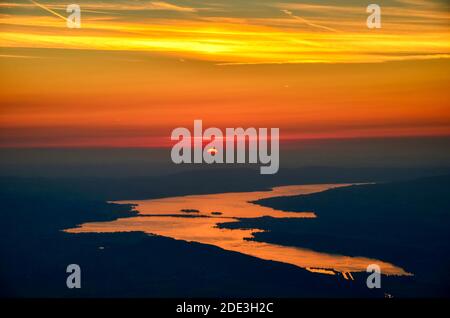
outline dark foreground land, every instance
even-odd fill
[[[174,240],[169,238],[148,236],[140,232],[109,234],[67,234],[60,230],[88,220],[106,220],[129,215],[128,206],[83,201],[71,202],[58,202],[8,203],[3,201],[4,210],[0,243],[1,256],[0,277],[1,296],[12,297],[217,297],[253,297],[257,296],[290,297],[329,297],[382,296],[380,291],[372,292],[358,285],[320,275],[315,275],[294,266],[262,260],[236,253],[224,251],[216,247]],[[73,263],[79,264],[82,271],[82,288],[70,290],[66,287],[66,266]]]
[[[120,199],[120,187],[109,184],[109,188],[100,188],[108,183],[102,180],[86,182],[82,180],[4,179],[0,189],[2,229],[0,233],[0,296],[7,297],[254,297],[260,296],[291,297],[383,297],[385,292],[400,296],[449,296],[449,276],[446,271],[449,267],[449,201],[450,177],[439,177],[410,182],[353,187],[300,197],[280,198],[258,203],[294,211],[314,210],[320,217],[316,220],[289,221],[266,218],[247,220],[224,225],[231,227],[246,227],[250,222],[252,227],[268,229],[269,233],[258,234],[255,239],[286,245],[301,246],[321,251],[368,256],[392,262],[416,274],[413,278],[383,278],[383,289],[370,291],[365,285],[365,276],[361,274],[352,282],[326,275],[314,274],[291,265],[262,260],[210,246],[136,233],[96,234],[68,234],[60,231],[84,222],[108,220],[135,215],[131,206],[105,203],[109,199]],[[66,266],[73,263],[79,264],[82,271],[82,288],[70,290],[66,287]],[[135,188],[125,187],[124,197],[143,197],[145,189],[135,184]],[[181,182],[181,188],[170,188],[174,195],[187,192],[189,181]],[[212,189],[218,192],[234,189],[231,182]],[[255,184],[239,182],[241,190],[257,189]],[[206,184],[192,190],[204,194]],[[159,196],[156,190],[146,197]]]

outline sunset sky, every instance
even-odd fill
[[[382,9],[382,29],[367,29],[366,6],[373,2],[352,0],[328,1],[236,0],[119,1],[72,0],[68,1],[48,0],[47,1],[0,1],[0,147],[154,147],[169,146],[171,130],[180,126],[192,128],[194,119],[202,119],[205,127],[280,127],[282,140],[402,136],[450,136],[450,7],[448,1],[411,0],[377,1]],[[66,5],[77,2],[81,8],[81,29],[70,29],[65,25]]]

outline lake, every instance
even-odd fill
[[[141,231],[151,235],[158,235],[186,241],[213,245],[226,250],[237,252],[262,259],[276,261],[291,264],[319,274],[340,275],[346,279],[353,279],[352,272],[364,272],[369,264],[378,264],[385,275],[411,275],[402,268],[382,260],[324,253],[302,248],[285,246],[249,240],[258,229],[225,229],[216,227],[220,223],[228,222],[242,218],[256,218],[266,216],[277,218],[314,218],[318,217],[313,211],[295,212],[287,212],[258,205],[250,202],[259,199],[282,196],[289,196],[314,193],[337,187],[348,186],[348,184],[316,184],[314,185],[297,185],[276,187],[268,191],[243,192],[180,196],[156,199],[125,201],[115,201],[114,203],[135,205],[139,215],[134,217],[120,218],[113,221],[84,223],[78,227],[65,230],[70,233],[81,233],[92,232],[101,233]]]

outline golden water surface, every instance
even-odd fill
[[[282,196],[288,196],[314,193],[336,187],[347,186],[347,184],[320,184],[318,185],[300,185],[276,187],[268,191],[242,192],[184,196],[155,199],[113,202],[121,204],[136,204],[139,215],[135,217],[120,218],[114,221],[85,223],[78,227],[66,230],[71,233],[98,232],[121,232],[140,231],[153,235],[158,235],[186,241],[191,241],[218,246],[223,249],[237,252],[268,260],[278,261],[295,265],[317,273],[333,275],[340,272],[346,279],[352,278],[351,272],[364,272],[369,264],[375,264],[379,265],[383,274],[390,275],[410,275],[405,270],[392,264],[380,260],[324,253],[302,248],[285,246],[248,240],[245,238],[252,238],[253,233],[262,231],[258,229],[221,229],[217,227],[217,223],[230,222],[240,218],[253,218],[267,216],[278,218],[316,218],[314,211],[296,212],[286,212],[254,204],[250,202],[258,199]]]

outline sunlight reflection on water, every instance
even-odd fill
[[[378,260],[361,257],[354,257],[323,253],[301,248],[284,246],[248,240],[259,229],[221,229],[217,227],[218,223],[228,222],[241,218],[255,218],[265,216],[280,218],[313,218],[317,216],[311,211],[298,213],[281,211],[251,203],[253,201],[264,198],[314,193],[348,184],[321,184],[319,185],[300,185],[276,187],[269,191],[264,191],[194,195],[156,199],[114,202],[122,204],[137,204],[138,216],[118,219],[114,221],[85,223],[78,227],[66,231],[70,233],[99,232],[118,232],[141,231],[149,234],[170,237],[176,239],[214,245],[227,250],[238,252],[267,260],[272,260],[292,264],[317,273],[330,274],[334,271],[344,273],[365,271],[369,264],[378,264],[381,268],[383,274],[392,275],[409,275],[406,271],[392,264]]]

